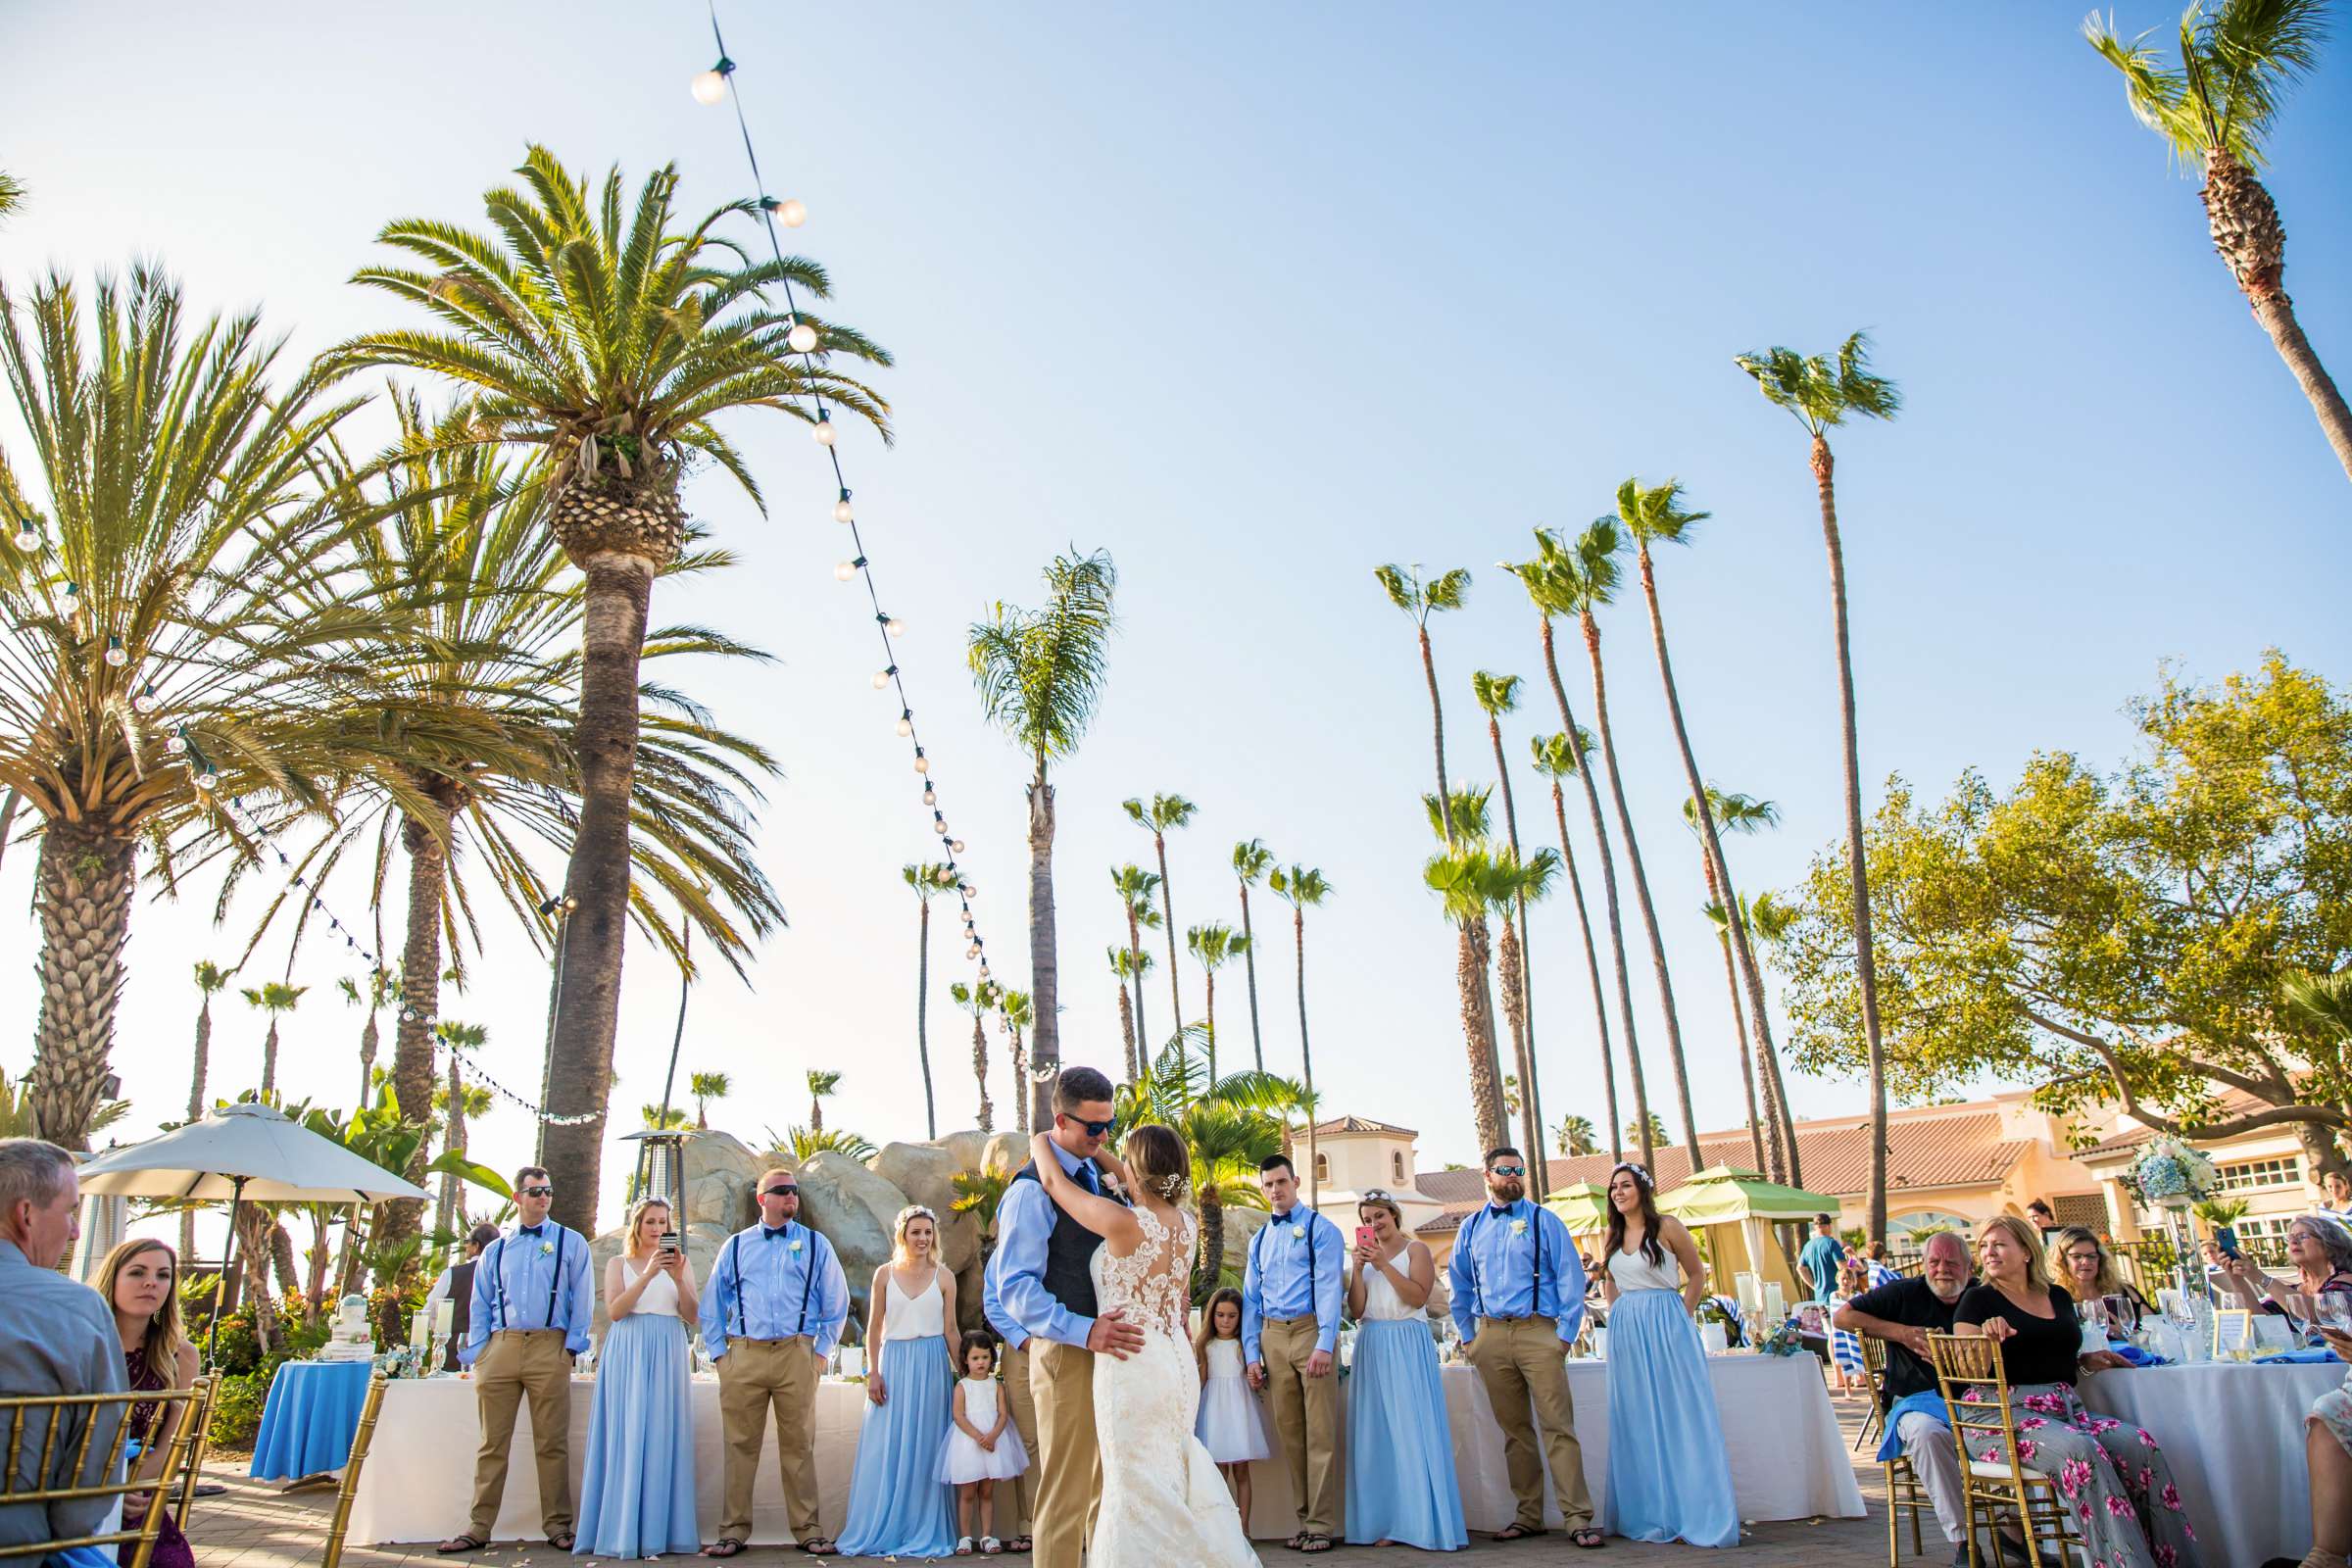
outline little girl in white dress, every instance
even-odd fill
[[[976,1521],[981,1554],[997,1555],[1003,1547],[993,1533],[993,1484],[1021,1475],[1029,1461],[996,1380],[996,1343],[984,1330],[966,1334],[961,1348],[965,1374],[956,1386],[951,1428],[942,1449],[938,1479],[956,1487],[961,1538],[955,1550],[958,1556],[973,1553]]]
[[[1269,1457],[1271,1451],[1263,1410],[1247,1383],[1240,1333],[1242,1296],[1230,1287],[1217,1290],[1209,1298],[1196,1343],[1202,1380],[1195,1434],[1226,1477],[1243,1519],[1248,1520],[1250,1501],[1250,1462]]]

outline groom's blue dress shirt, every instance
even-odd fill
[[[984,1269],[982,1300],[984,1317],[1008,1349],[1021,1349],[1030,1336],[1004,1310],[1001,1299],[999,1276],[1004,1253],[1001,1246],[990,1257]]]
[[[461,1364],[470,1367],[495,1332],[556,1329],[564,1332],[566,1351],[575,1355],[587,1350],[594,1306],[589,1244],[584,1236],[549,1219],[537,1226],[516,1228],[489,1246],[474,1269],[466,1340],[460,1351]]]
[[[778,1229],[757,1223],[735,1234],[723,1247],[701,1297],[700,1325],[706,1350],[714,1361],[726,1355],[730,1337],[763,1342],[808,1336],[815,1355],[829,1358],[847,1320],[851,1298],[837,1252],[825,1237],[795,1220]]]
[[[1271,1216],[1253,1237],[1248,1250],[1243,1288],[1242,1339],[1246,1362],[1259,1363],[1263,1322],[1313,1315],[1317,1322],[1317,1349],[1333,1351],[1342,1321],[1347,1242],[1335,1223],[1303,1205]]]
[[[1041,1180],[1018,1180],[1009,1184],[998,1210],[999,1250],[993,1261],[998,1311],[1027,1338],[1040,1338],[1081,1348],[1085,1347],[1095,1319],[1072,1312],[1048,1292],[1044,1280],[1049,1239],[1055,1222],[1055,1211]],[[1054,1143],[1053,1150],[1065,1174],[1093,1190],[1100,1191],[1099,1174],[1091,1159],[1082,1159]]]
[[[1462,1223],[1448,1265],[1450,1314],[1463,1343],[1475,1339],[1479,1317],[1506,1320],[1535,1316],[1554,1318],[1561,1343],[1575,1341],[1585,1312],[1586,1275],[1565,1223],[1554,1212],[1523,1199],[1508,1205],[1490,1204],[1471,1213]]]

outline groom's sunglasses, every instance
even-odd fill
[[[1060,1119],[1082,1128],[1088,1137],[1105,1137],[1118,1126],[1115,1118],[1101,1121],[1085,1120],[1063,1114]]]

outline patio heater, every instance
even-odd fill
[[[670,1203],[673,1225],[682,1232],[685,1220],[684,1170],[683,1146],[688,1133],[674,1129],[654,1129],[623,1135],[622,1141],[638,1144],[634,1172],[630,1183],[632,1200],[659,1196]]]

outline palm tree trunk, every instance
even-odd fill
[[[1618,996],[1638,1126],[1641,1161],[1646,1169],[1654,1164],[1645,1078],[1640,1056],[1614,867],[1597,789],[1582,755],[1579,731],[1558,671],[1551,619],[1544,615],[1540,626],[1545,667],[1571,750],[1579,755],[1578,774],[1583,782],[1597,846]],[[1612,1158],[1623,1161],[1623,1131],[1614,1107],[1610,1116]]]
[[[1176,924],[1172,908],[1172,889],[1168,873],[1163,835],[1155,830],[1153,837],[1160,876],[1159,891],[1167,948],[1172,1005],[1172,1029],[1176,1032],[1180,1062],[1185,1050],[1182,1038],[1182,1011]]]
[[[308,1273],[304,1291],[306,1326],[316,1327],[323,1314],[326,1281],[332,1259],[332,1250],[326,1207],[313,1204],[315,1232],[314,1245],[308,1254]]]
[[[347,1208],[344,1238],[337,1263],[337,1298],[358,1292],[364,1259],[361,1239],[363,1209],[360,1204],[354,1203]]]
[[[200,1010],[196,1025],[187,1121],[192,1123],[203,1117],[212,1025],[210,1013],[210,993],[201,993]],[[179,1268],[184,1271],[191,1265],[195,1255],[195,1213],[190,1209],[182,1212],[180,1226]],[[220,1299],[216,1296],[216,1309],[220,1309]]]
[[[1513,923],[1506,917],[1497,946],[1497,976],[1506,1023],[1511,1034],[1520,1076],[1520,1134],[1529,1163],[1529,1193],[1541,1202],[1543,1195],[1541,1171],[1547,1157],[1542,1139],[1542,1126],[1528,1085],[1533,1056],[1524,1007],[1524,950]]]
[[[1139,1053],[1133,1013],[1132,999],[1125,978],[1121,977],[1119,983],[1119,1014],[1130,1083],[1141,1084],[1144,1076],[1143,1063]]]
[[[975,1011],[973,1030],[973,1066],[978,1088],[978,1130],[984,1134],[993,1133],[993,1107],[988,1091],[986,1045],[982,1019],[979,1013]]]
[[[33,1064],[26,1090],[34,1135],[71,1150],[87,1149],[87,1126],[109,1075],[115,1015],[124,978],[122,952],[127,938],[135,872],[135,840],[54,819],[43,830],[36,865],[34,899],[41,935],[40,1001]]]
[[[465,1092],[460,1061],[454,1050],[448,1063],[447,1095],[449,1107],[442,1142],[444,1153],[461,1154],[466,1150],[467,1137],[465,1113]],[[454,1228],[458,1201],[458,1177],[446,1173],[442,1176],[435,1211],[434,1230],[445,1232]]]
[[[1144,1008],[1144,969],[1140,945],[1141,926],[1135,909],[1131,905],[1127,910],[1130,934],[1128,985],[1132,987],[1132,1012],[1139,1061],[1148,1068],[1152,1054],[1149,1048]]]
[[[281,1216],[271,1224],[267,1234],[268,1253],[282,1296],[300,1295],[301,1278],[297,1268],[292,1240]]]
[[[1205,1006],[1205,1029],[1207,1063],[1207,1079],[1212,1086],[1217,1080],[1217,1049],[1214,1020],[1214,968],[1204,967]]]
[[[380,1043],[380,1037],[375,1008],[370,1000],[361,1038],[361,1063],[362,1073],[357,1105],[365,1110],[374,1101],[372,1073]],[[374,985],[374,977],[370,975],[370,986]]]
[[[809,1126],[812,1132],[822,1133],[823,1129],[821,1102],[822,1096],[812,1091]]]
[[[401,977],[401,1009],[396,1021],[391,1085],[402,1118],[412,1122],[430,1123],[434,1083],[432,1027],[438,1012],[438,984],[442,965],[441,929],[447,875],[447,837],[451,820],[446,811],[437,822],[420,814],[423,806],[403,812],[401,835],[410,869]],[[406,1199],[387,1204],[377,1230],[379,1244],[396,1244],[420,1233],[423,1203]],[[426,1140],[420,1140],[404,1175],[420,1186],[429,1152]],[[549,1166],[561,1200],[565,1179]]]
[[[1699,1157],[1700,1150],[1690,1093],[1687,1063],[1680,1036],[1678,1012],[1673,998],[1667,960],[1636,835],[1622,786],[1607,710],[1605,679],[1597,622],[1588,611],[1579,616],[1593,676],[1596,729],[1641,914],[1651,953],[1687,1147],[1693,1161]]]
[[[1054,801],[1044,758],[1040,755],[1028,794],[1030,865],[1029,905],[1032,992],[1037,1024],[1032,1049],[1034,1064],[1033,1081],[1015,1085],[1015,1092],[1030,1100],[1032,1125],[1051,1125],[1054,1080],[1061,1065],[1058,1038],[1058,986],[1055,916],[1052,868],[1052,852],[1055,829]]]
[[[1024,1038],[1016,1029],[1011,1035],[1011,1057],[1016,1084],[1026,1085],[1028,1079],[1028,1058]],[[1023,1137],[1030,1136],[1033,1126],[1030,1111],[1030,1100],[1026,1094],[1015,1094],[1016,1132]]]
[[[1242,919],[1244,926],[1246,974],[1251,1025],[1254,1066],[1257,1071],[1265,1070],[1259,1023],[1257,991],[1255,986],[1254,965],[1255,948],[1250,918],[1248,881],[1240,882]]]
[[[264,1044],[264,1056],[260,1087],[264,1100],[274,1094],[279,1041],[276,1010],[272,1007],[269,1013],[269,1023]]]
[[[1432,645],[1425,621],[1419,626],[1419,646],[1433,715],[1433,747],[1435,755],[1438,789],[1437,793],[1445,841],[1450,851],[1455,841],[1444,749],[1442,708],[1439,685],[1435,674]]]
[[[925,1093],[926,1139],[938,1139],[933,1085],[927,1048],[927,987],[929,897],[919,900],[920,919],[920,936],[918,950],[917,1036],[919,1064]]]
[[[1816,435],[1811,448],[1811,467],[1816,477],[1830,572],[1839,691],[1845,809],[1856,944],[1856,974],[1867,1046],[1873,1127],[1867,1231],[1870,1242],[1886,1240],[1887,1107],[1885,1055],[1880,1023],[1861,801],[1856,710],[1851,666],[1846,585],[1834,490],[1834,460],[1826,440]],[[1796,1150],[1791,1139],[1792,1177]]]
[[[543,1124],[543,1159],[557,1192],[551,1217],[574,1230],[595,1234],[632,870],[629,810],[639,731],[639,671],[655,563],[647,558],[607,551],[592,555],[584,564],[582,676],[576,740],[582,800],[564,892],[576,904],[563,940],[559,1005],[545,1108],[551,1116],[586,1116],[582,1122]]]
[[[1531,1138],[1539,1136],[1544,1125],[1537,1080],[1532,997],[1532,946],[1528,934],[1528,908],[1524,892],[1515,896],[1516,944],[1520,958],[1517,985],[1504,981],[1509,991],[1504,1009],[1511,1020],[1524,1111],[1523,1121],[1534,1129]],[[1507,838],[1514,863],[1520,859],[1520,843],[1516,825],[1514,794],[1500,737],[1498,719],[1490,714],[1490,731],[1504,807]],[[1547,1196],[1546,1156],[1540,1142],[1526,1153],[1531,1162],[1528,1192],[1539,1203]]]
[[[1495,1036],[1489,980],[1491,949],[1488,925],[1484,915],[1475,915],[1458,923],[1457,980],[1468,1063],[1468,1079],[1481,1152],[1510,1142],[1497,1080]]]
[[[2252,171],[2225,148],[2215,147],[2206,152],[2208,185],[2200,192],[2216,248],[2229,265],[2255,317],[2309,401],[2328,443],[2348,476],[2352,476],[2352,411],[2304,334],[2282,282],[2284,236],[2273,197]]]
[[[257,1341],[266,1350],[279,1343],[279,1322],[269,1283],[271,1259],[270,1219],[268,1210],[257,1202],[236,1205],[233,1221],[238,1254],[245,1271],[245,1304],[250,1310]]]
[[[1294,922],[1295,930],[1297,986],[1301,1043],[1302,1086],[1309,1102],[1306,1112],[1307,1128],[1309,1207],[1314,1207],[1320,1185],[1315,1173],[1316,1163],[1315,1109],[1313,1103],[1313,1082],[1304,987],[1303,907],[1295,910]]]
[[[1609,1123],[1617,1126],[1620,1113],[1602,983],[1587,906],[1565,817],[1564,793],[1555,777],[1550,788],[1563,857],[1588,964],[1589,981],[1593,1004]]]
[[[1225,1239],[1222,1219],[1223,1205],[1220,1198],[1203,1194],[1199,1202],[1201,1243],[1200,1283],[1194,1293],[1197,1300],[1215,1290],[1221,1277]]]

